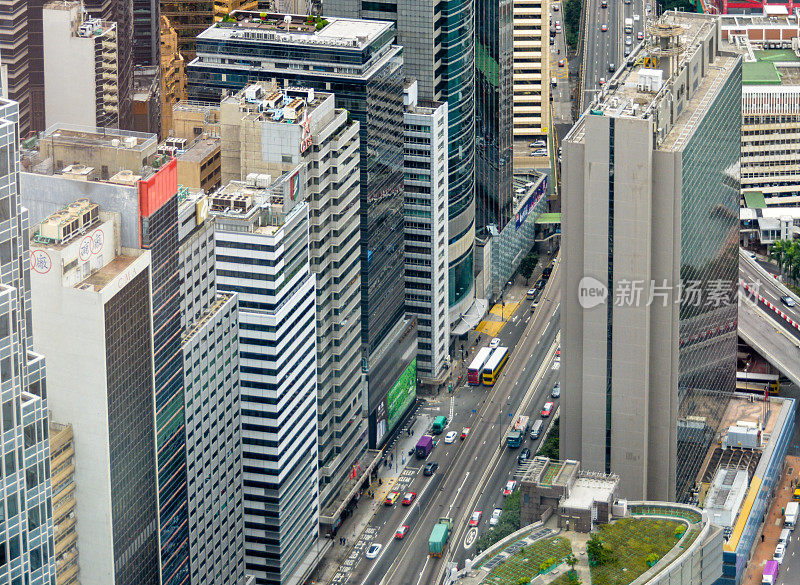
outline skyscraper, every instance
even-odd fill
[[[30,129],[31,120],[30,87],[30,29],[31,23],[28,17],[28,0],[0,0],[0,28],[11,32],[0,39],[0,57],[8,72],[8,97],[17,102],[19,111],[19,128],[21,136],[26,136]],[[35,0],[38,7],[38,13],[41,14],[41,0]]]
[[[68,124],[110,127],[117,127],[119,118],[119,56],[116,23],[87,18],[78,2],[52,2],[43,8],[43,36],[45,51],[44,71],[45,77],[45,120],[47,124]]]
[[[258,13],[239,11],[232,14],[237,22],[221,22],[201,33],[197,39],[198,57],[188,66],[190,99],[205,101],[219,100],[223,90],[238,91],[250,80],[276,80],[281,85],[312,88],[318,91],[335,91],[336,106],[347,110],[360,124],[361,153],[362,297],[362,341],[368,353],[376,348],[403,315],[403,222],[402,209],[403,175],[403,107],[402,48],[394,44],[394,26],[387,22],[329,18],[319,30],[303,16],[294,16],[289,32],[285,32],[284,15],[270,14],[262,19]],[[245,66],[242,74],[233,74],[229,65],[219,62],[223,59],[257,59],[266,66]]]
[[[404,331],[403,220],[403,105],[402,48],[394,44],[395,27],[388,22],[333,18],[316,20],[305,16],[276,14],[238,11],[231,14],[231,19],[216,24],[197,37],[197,57],[189,66],[189,99],[204,101],[219,101],[222,91],[234,92],[255,81],[275,81],[281,86],[303,87],[325,92],[333,91],[337,107],[345,109],[360,124],[361,250],[361,338],[365,356],[363,371],[368,377],[368,394],[371,446],[381,442],[385,429],[377,422],[379,411],[385,413],[386,397],[397,378],[371,375],[379,369],[377,356],[398,348],[395,337]],[[403,414],[410,404],[401,400]]]
[[[384,0],[377,2],[363,2],[359,0],[327,0],[322,9],[329,16],[393,21],[397,28],[397,44],[403,46],[404,76],[418,81],[418,99],[426,101],[446,101],[448,108],[448,195],[449,216],[448,237],[449,250],[448,301],[452,318],[464,312],[474,298],[473,279],[473,262],[475,227],[475,82],[474,75],[475,21],[473,3],[469,0],[422,1]]]
[[[512,185],[513,161],[513,0],[477,0],[475,7],[475,108],[476,130],[476,230],[480,233],[491,223],[500,232],[512,217],[513,200]]]
[[[259,7],[257,0],[160,0],[161,13],[169,18],[178,35],[179,49],[188,62],[195,57],[196,37],[204,30],[234,10],[255,10]]]
[[[160,0],[133,0],[133,54],[134,64],[138,66],[156,66],[160,64]]]
[[[17,103],[0,98],[0,179],[3,185],[0,195],[0,225],[3,235],[0,241],[0,374],[1,420],[3,432],[2,457],[4,464],[2,497],[5,501],[5,528],[0,537],[0,554],[4,561],[0,566],[0,581],[10,583],[26,581],[34,585],[47,585],[55,580],[55,564],[50,473],[47,411],[48,407],[44,356],[33,351],[33,341],[30,282],[30,269],[47,269],[47,260],[32,257],[28,251],[28,213],[20,204],[18,179],[19,175],[18,132],[19,108]]]
[[[70,423],[78,451],[88,455],[77,460],[74,469],[76,516],[82,518],[77,531],[78,561],[81,581],[121,585],[132,582],[154,585],[158,584],[158,518],[155,455],[155,420],[152,333],[150,302],[151,273],[150,252],[122,248],[118,227],[121,222],[119,214],[105,212],[89,200],[81,199],[47,217],[32,230],[31,257],[37,260],[31,277],[35,347],[52,355],[48,362],[50,407],[56,419]],[[63,331],[70,331],[71,343],[64,343]]]
[[[236,294],[218,292],[216,282],[213,218],[208,216],[208,198],[203,192],[191,193],[180,190],[178,213],[180,261],[181,335],[185,380],[187,475],[191,578],[190,583],[214,583],[220,585],[241,585],[244,581],[244,507],[242,477],[241,403],[240,399],[238,301]]]
[[[298,88],[277,89],[274,84],[263,83],[251,85],[222,101],[219,116],[223,148],[222,173],[224,182],[265,174],[278,177],[301,163],[306,163],[306,181],[302,193],[310,209],[310,230],[311,270],[316,276],[316,311],[320,505],[323,524],[334,525],[351,497],[355,482],[347,481],[356,462],[368,473],[370,464],[363,458],[367,445],[362,374],[361,320],[359,124],[344,110],[336,108],[334,94]],[[273,115],[279,109],[289,115],[278,122]]]
[[[145,249],[151,251],[152,285],[153,356],[155,372],[157,469],[159,494],[160,559],[162,585],[179,585],[189,581],[189,522],[187,506],[187,482],[183,360],[181,340],[180,287],[177,205],[178,201],[176,160],[171,161],[155,169],[146,163],[156,164],[156,136],[103,128],[74,128],[55,125],[49,128],[40,142],[40,151],[30,165],[33,172],[22,174],[23,192],[32,216],[39,220],[81,197],[88,197],[106,210],[118,212],[122,219],[122,241],[124,247]],[[64,161],[80,161],[82,165],[69,165],[73,171],[93,181],[64,181]],[[53,175],[54,170],[59,170],[63,174]]]
[[[300,165],[263,188],[234,181],[210,196],[210,211],[216,221],[215,246],[219,289],[238,294],[239,300],[245,526],[245,555],[247,575],[254,575],[258,584],[298,585],[316,563],[319,512],[318,467],[315,307],[315,277],[310,268],[309,229],[309,206],[303,199],[304,165]],[[270,182],[262,175],[261,186]]]
[[[712,436],[683,441],[677,419],[691,414],[695,392],[717,392],[723,408],[725,394],[735,388],[737,310],[735,299],[738,264],[738,171],[741,116],[741,57],[722,51],[717,20],[706,15],[670,12],[664,14],[641,50],[608,83],[609,89],[601,94],[566,137],[563,146],[563,275],[562,328],[564,395],[562,400],[561,433],[563,456],[581,460],[587,468],[620,474],[624,497],[638,499],[670,499],[686,497],[687,479],[695,476]]]
[[[405,163],[405,245],[406,311],[418,318],[418,343],[417,372],[420,379],[439,379],[447,366],[450,326],[447,296],[448,291],[447,198],[448,191],[447,152],[447,104],[443,102],[428,102],[419,100],[416,81],[406,86],[405,137],[404,159]]]
[[[134,52],[133,0],[83,0],[83,6],[92,17],[107,21],[116,23],[118,50],[118,77],[119,99],[119,128],[126,129],[132,129],[132,106],[134,82],[133,75],[135,61]]]

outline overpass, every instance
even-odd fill
[[[738,336],[754,349],[797,386],[800,387],[800,299],[746,253],[740,249],[739,270],[739,284],[740,296],[738,326]],[[786,306],[780,298],[788,296],[795,301],[796,307]]]

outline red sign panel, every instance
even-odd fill
[[[168,200],[177,193],[177,160],[173,158],[150,178],[139,182],[139,208],[141,217],[149,217],[163,205]]]

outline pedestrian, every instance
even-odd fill
[[[761,542],[763,543],[765,540],[765,536],[762,532],[761,537]]]

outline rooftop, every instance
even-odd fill
[[[720,17],[722,28],[729,28],[759,27],[798,26],[798,21],[797,17],[793,15],[777,16],[771,16],[760,14],[739,15],[735,14],[725,14]]]
[[[223,99],[222,104],[236,104],[244,115],[243,118],[252,122],[262,121],[285,124],[299,124],[310,118],[316,108],[334,94],[323,92],[316,92],[312,89],[291,87],[279,88],[273,83],[262,82],[249,85],[233,95]]]
[[[109,147],[142,151],[156,144],[157,136],[153,134],[101,127],[87,127],[65,124],[56,124],[46,129],[40,136],[40,142],[46,140],[51,142],[89,147]]]
[[[637,47],[603,89],[589,108],[568,134],[568,139],[577,142],[583,141],[585,133],[585,119],[588,114],[654,120],[657,147],[662,150],[679,150],[703,117],[697,114],[705,111],[738,61],[739,56],[733,53],[712,55],[711,66],[705,68],[705,74],[689,92],[677,92],[678,100],[672,87],[678,75],[682,74],[699,52],[704,55],[704,45],[716,32],[716,19],[706,15],[671,11],[664,13],[658,22],[648,26],[646,40]],[[680,97],[688,93],[688,102]]]
[[[571,553],[577,558],[576,568],[578,575],[585,585],[615,584],[622,585],[647,583],[657,574],[678,569],[674,563],[692,548],[699,535],[705,538],[718,529],[710,525],[708,517],[695,507],[681,504],[652,502],[630,502],[622,516],[617,516],[613,522],[600,525],[596,532],[615,561],[601,566],[590,566],[586,550],[589,535],[568,530],[557,531],[551,520],[544,524],[537,523],[524,527],[478,556],[471,572],[460,581],[467,585],[503,585],[531,580],[537,583],[559,585],[570,582],[567,574],[570,568],[565,562]],[[556,564],[548,563],[551,558]]]
[[[227,20],[217,23],[199,34],[198,38],[224,39],[237,38],[296,44],[310,44],[336,46],[347,48],[361,49],[367,46],[386,31],[393,28],[393,22],[340,18],[328,18],[317,20],[304,15],[291,15],[245,11],[233,11]]]
[[[566,508],[579,509],[590,509],[592,505],[595,501],[608,501],[613,495],[619,482],[618,478],[613,479],[605,477],[588,475],[584,473],[576,479],[567,497],[560,502],[560,505]]]
[[[178,155],[178,162],[201,163],[214,154],[214,152],[219,150],[221,143],[220,139],[212,138],[201,138],[192,143],[184,152]]]
[[[95,292],[99,292],[116,277],[123,272],[139,257],[140,253],[130,255],[123,253],[100,269],[94,272],[88,277],[74,287],[85,291],[90,285]]]
[[[800,81],[800,58],[794,51],[786,49],[766,50],[754,51],[753,56],[757,59],[753,62],[744,61],[743,66],[743,85],[797,85]]]

